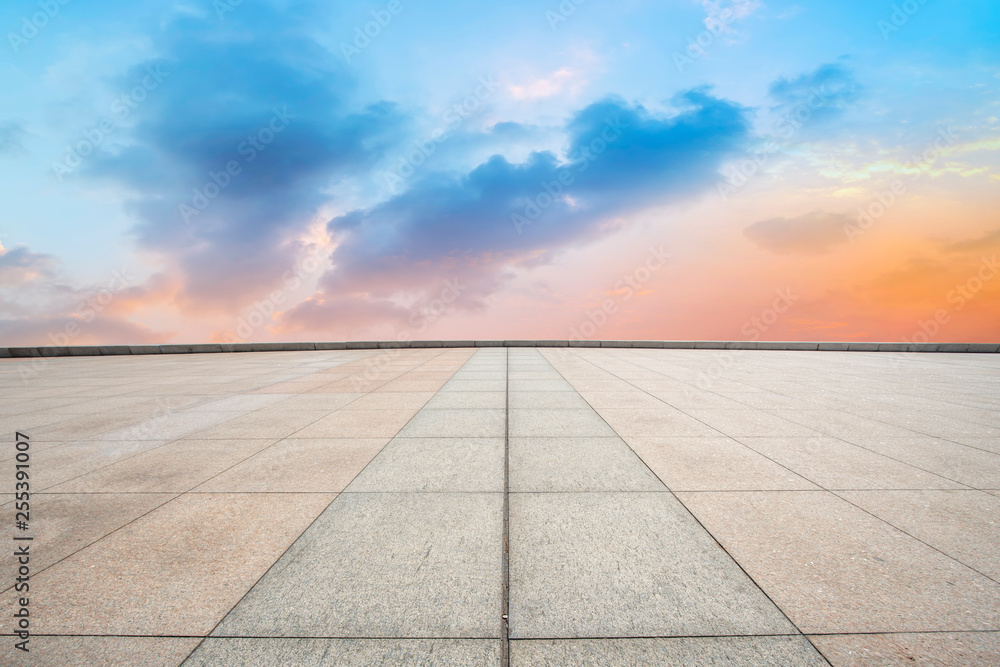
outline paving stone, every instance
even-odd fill
[[[38,491],[47,490],[63,482],[85,475],[141,453],[168,444],[168,441],[147,440],[125,441],[107,441],[100,440],[77,442],[50,447],[37,452],[32,449],[32,455],[34,488]]]
[[[701,635],[774,634],[793,632],[793,626],[669,493],[518,493],[510,496],[510,618],[511,638],[690,636]]]
[[[265,438],[275,439],[288,437],[305,427],[321,419],[329,414],[329,410],[293,411],[267,408],[242,415],[193,434],[191,437],[202,439],[226,439],[245,438],[258,439]]]
[[[805,634],[989,630],[1000,627],[1000,585],[830,493],[828,492],[677,493],[686,506]]]
[[[428,409],[486,409],[505,410],[507,401],[506,392],[475,392],[439,391],[424,405]]]
[[[720,435],[719,431],[669,406],[654,410],[634,408],[600,408],[596,410],[617,434],[623,437],[633,436],[652,437],[689,436],[707,437]]]
[[[702,410],[688,409],[683,412],[728,436],[804,437],[821,435],[814,430],[807,427],[758,410],[745,408],[741,410]]]
[[[30,659],[21,662],[39,667],[92,667],[96,665],[142,665],[152,667],[173,667],[181,664],[201,640],[197,638],[70,636],[55,636],[37,635],[30,638]],[[7,664],[18,664],[16,658]]]
[[[565,408],[541,409],[511,409],[509,417],[509,433],[511,437],[580,437],[611,436],[616,435],[612,429],[593,409],[588,407],[579,409]]]
[[[492,667],[500,663],[500,641],[484,639],[330,639],[216,638],[205,639],[185,664],[192,667],[214,667],[218,665],[272,665],[276,666],[327,665],[366,667],[370,665],[394,665],[476,667]]]
[[[505,418],[504,411],[499,409],[426,409],[419,412],[398,434],[402,437],[503,437],[505,430]]]
[[[217,636],[292,637],[499,637],[502,494],[446,493],[347,493],[340,496],[230,613],[213,634]]]
[[[280,441],[206,481],[192,490],[199,492],[327,492],[334,493],[342,491],[385,446],[389,438],[304,439],[294,438]]]
[[[801,475],[767,458],[733,439],[724,437],[687,437],[655,438],[631,436],[625,440],[667,487],[675,491],[746,490],[777,490],[788,489],[815,490],[820,488]]]
[[[510,409],[579,409],[590,410],[590,405],[581,395],[574,391],[565,392],[553,391],[515,391],[510,393]]]
[[[509,442],[510,454],[510,492],[575,491],[666,491],[662,484],[619,437],[511,437]]]
[[[474,392],[478,391],[485,392],[499,392],[506,391],[506,382],[503,380],[453,380],[447,383],[442,387],[442,391],[463,392]]]
[[[32,588],[45,593],[33,596],[31,612],[38,627],[51,634],[154,635],[186,636],[207,634],[291,543],[329,503],[333,496],[314,494],[255,494],[215,495],[184,495],[31,578]],[[14,589],[0,595],[3,609],[14,608]]]
[[[181,440],[146,451],[95,471],[49,488],[48,491],[61,493],[114,492],[132,493],[139,492],[185,492],[230,467],[235,465],[276,442],[268,439],[247,440]]]
[[[515,640],[510,645],[511,664],[537,667],[562,667],[566,665],[602,665],[659,667],[665,665],[683,665],[687,667],[710,667],[720,665],[755,667],[759,665],[788,665],[821,667],[828,664],[806,638],[799,636],[776,637],[648,638],[618,639]]]
[[[935,438],[886,438],[863,436],[855,439],[856,444],[923,469],[933,471],[943,477],[974,488],[987,489],[1000,488],[1000,455],[960,444]]]
[[[337,411],[296,432],[296,437],[307,438],[374,438],[395,436],[418,411],[414,409],[372,410]]]
[[[383,449],[377,458],[368,465],[346,490],[350,492],[504,492],[504,438],[462,438],[458,437],[432,438],[397,437]]]
[[[866,667],[870,665],[913,665],[941,667],[948,666],[980,666],[1000,664],[1000,632],[982,633],[954,633],[827,635],[814,636],[810,639],[835,667]]]

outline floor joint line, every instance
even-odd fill
[[[505,423],[504,446],[504,481],[503,504],[503,522],[502,585],[501,616],[501,667],[509,667],[509,588],[510,584],[509,569],[509,434],[510,408],[510,356],[509,349],[505,349]]]

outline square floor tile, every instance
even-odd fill
[[[596,410],[620,436],[666,437],[679,436],[700,437],[721,436],[720,432],[675,409],[665,406],[656,410],[636,408],[600,408]]]
[[[171,667],[181,664],[196,647],[201,640],[196,638],[138,637],[108,637],[64,636],[58,637],[38,635],[31,637],[29,642],[31,661],[23,664],[58,667],[92,667],[96,665],[141,665]],[[8,664],[17,664],[16,660]]]
[[[502,494],[446,493],[343,493],[225,619],[213,634],[217,636],[434,637],[498,637],[500,629]]]
[[[295,437],[304,438],[374,438],[395,436],[416,413],[415,409],[384,409],[380,410],[355,410],[351,411],[341,410],[321,419],[297,432]]]
[[[666,491],[665,487],[618,436],[604,437],[511,437],[509,444],[510,451],[509,472],[511,492],[606,491]]]
[[[614,430],[592,409],[587,407],[579,409],[511,409],[509,415],[509,433],[511,437],[582,437],[615,436]]]
[[[804,633],[889,632],[984,630],[1000,627],[1000,585],[828,492],[791,491],[787,492],[678,493],[679,498]]]
[[[986,633],[956,633],[829,635],[814,636],[810,639],[835,667],[866,667],[873,665],[983,666],[1000,664],[1000,633],[990,632]]]
[[[157,635],[203,635],[208,633],[294,540],[329,503],[333,495],[305,494],[189,494],[174,500],[32,578],[32,586],[45,593],[32,598],[32,613],[38,628],[49,634]],[[13,588],[0,596],[4,608],[13,608]]]
[[[625,440],[670,489],[677,491],[819,489],[812,482],[730,438],[722,437],[689,437],[655,438],[631,436]]]
[[[281,441],[194,488],[195,492],[341,492],[358,474],[386,445],[389,438],[304,439],[294,438]]]
[[[478,639],[326,639],[312,638],[294,639],[213,637],[205,640],[185,664],[192,667],[226,665],[320,665],[362,667],[373,665],[425,665],[464,667],[493,667],[500,664],[500,640]]]
[[[625,637],[756,634],[785,633],[795,631],[779,611],[669,493],[517,493],[510,496],[510,637],[521,638]]]
[[[545,667],[563,667],[569,665],[640,665],[644,666],[679,665],[707,666],[714,665],[773,665],[811,667],[823,667],[826,662],[806,638],[799,636],[782,637],[641,638],[623,639],[516,640],[510,643],[511,664]]]
[[[504,438],[412,438],[396,437],[382,451],[346,489],[350,492],[504,492]]]
[[[423,409],[398,433],[402,437],[471,437],[475,438],[490,437],[503,437],[505,432],[505,415],[503,410],[485,409]]]

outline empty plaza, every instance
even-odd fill
[[[0,602],[6,622],[2,664],[63,665],[390,665],[1000,665],[1000,356],[993,354],[580,348],[519,346],[106,356],[0,360],[4,446],[0,491],[9,538],[30,536],[30,653],[15,652],[11,615],[19,605],[14,547],[6,548]],[[15,446],[17,440],[30,443],[30,527],[15,529]]]

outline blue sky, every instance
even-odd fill
[[[538,3],[382,2],[52,2],[6,2],[0,16],[6,37],[0,63],[0,245],[1,334],[13,342],[43,342],[83,316],[80,305],[124,269],[131,279],[75,340],[123,342],[229,339],[252,312],[268,313],[245,339],[394,337],[413,334],[415,314],[436,313],[421,337],[567,337],[575,323],[616,292],[611,276],[629,272],[649,246],[667,243],[675,259],[669,274],[658,274],[599,336],[731,338],[774,290],[791,283],[803,286],[802,312],[770,333],[785,337],[904,338],[938,302],[957,265],[974,272],[978,258],[946,255],[947,245],[984,237],[1000,226],[996,211],[1000,9],[995,3],[714,1]],[[936,140],[943,127],[954,135],[864,243],[839,232]],[[995,338],[991,283],[951,335]],[[885,288],[886,301],[906,305],[889,314],[871,296],[917,265],[937,283]],[[516,223],[561,175],[571,178],[527,226]],[[745,185],[719,190],[753,154],[764,160]],[[450,279],[464,285],[442,314],[429,307]]]

